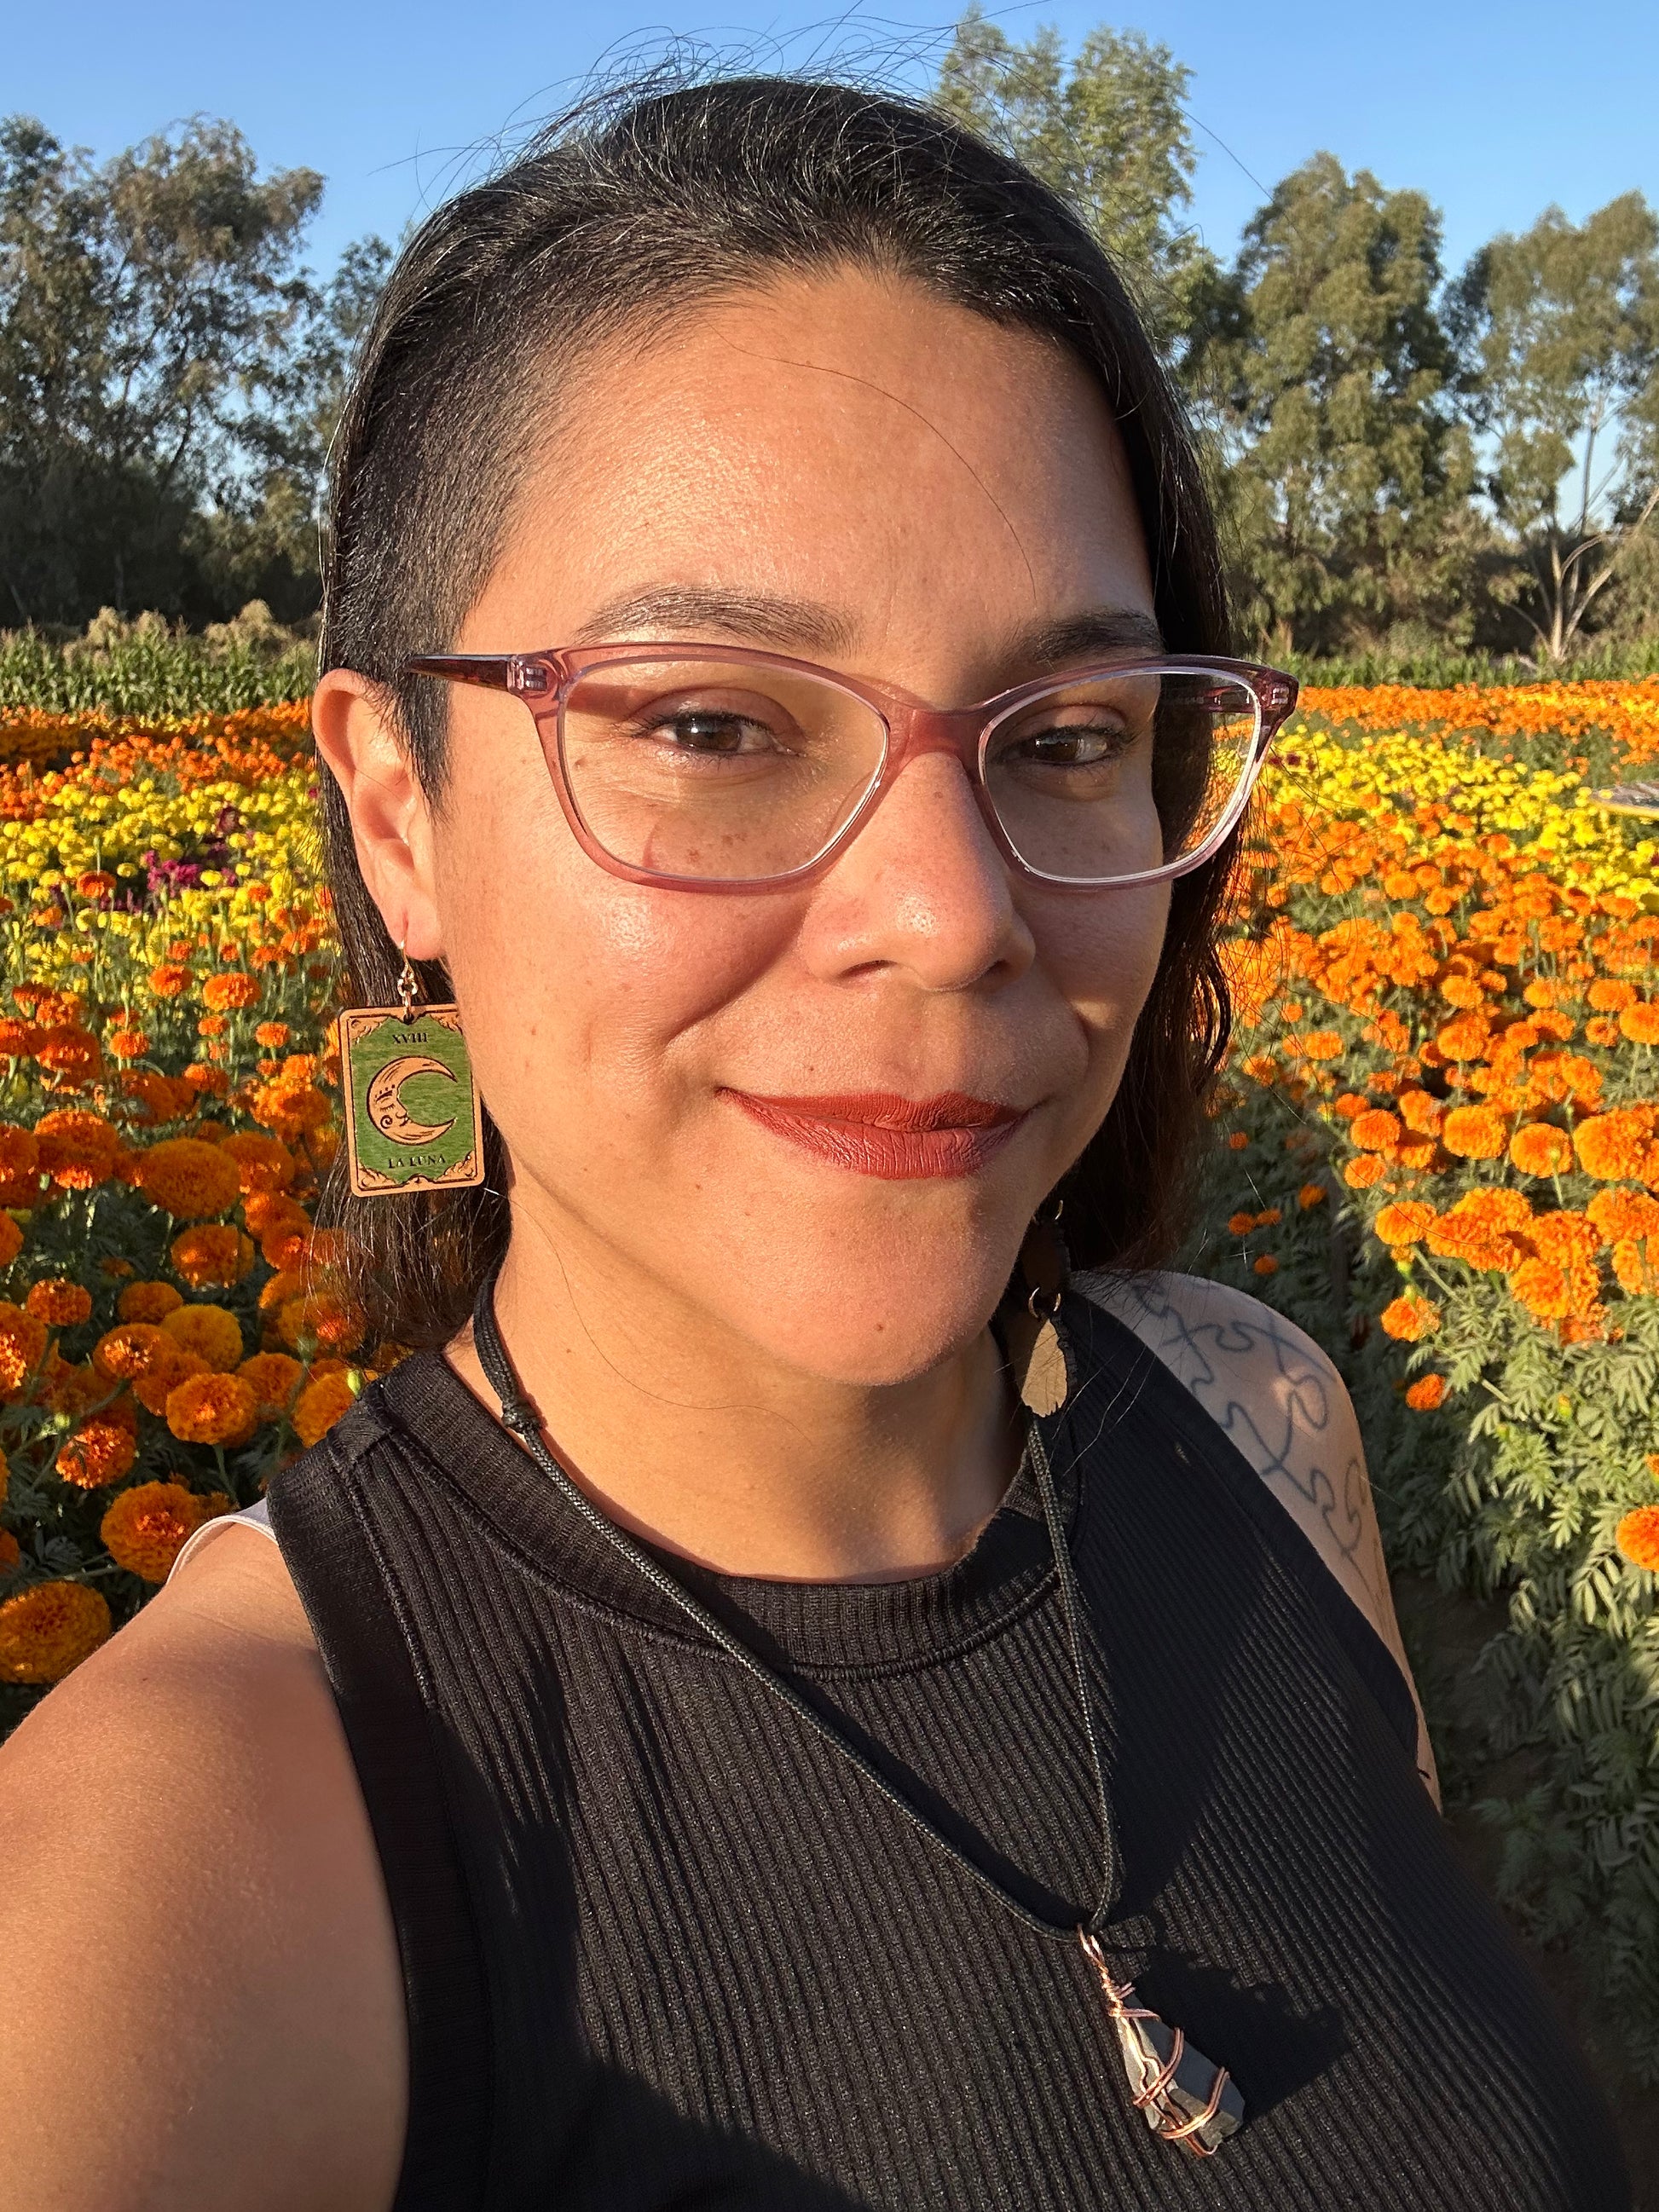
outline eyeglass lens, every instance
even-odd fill
[[[566,697],[560,734],[567,790],[593,840],[618,861],[648,872],[715,882],[766,879],[807,866],[836,841],[880,775],[887,739],[883,718],[862,698],[822,678],[744,663],[667,658],[605,664],[579,678]],[[1135,875],[1194,851],[1221,822],[1249,772],[1259,724],[1255,696],[1242,680],[1219,673],[1139,669],[1064,680],[1004,715],[985,734],[981,757],[986,794],[1009,843],[1030,868],[1061,880],[1098,884]]]

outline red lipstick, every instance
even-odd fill
[[[1004,1147],[1029,1112],[954,1091],[919,1101],[883,1092],[770,1097],[730,1089],[726,1095],[762,1126],[796,1146],[855,1172],[887,1181],[961,1176],[979,1171]]]

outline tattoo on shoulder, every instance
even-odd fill
[[[1158,1277],[1114,1280],[1107,1299],[1210,1415],[1270,1486],[1293,1495],[1322,1522],[1334,1547],[1376,1592],[1388,1588],[1364,1465],[1349,1417],[1339,1418],[1340,1382],[1330,1362],[1263,1305],[1200,1317],[1182,1310]],[[1237,1374],[1247,1365],[1253,1381],[1247,1395],[1241,1395]]]

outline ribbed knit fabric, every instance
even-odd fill
[[[1497,1914],[1458,1869],[1413,1768],[1412,1705],[1391,1656],[1258,1478],[1165,1370],[1104,1313],[1073,1297],[1065,1310],[1085,1376],[1051,1439],[1078,1571],[1124,1874],[1109,1948],[1145,1999],[1237,2077],[1247,2124],[1207,2162],[1159,2142],[1130,2105],[1098,1985],[1078,1945],[1026,1928],[897,1815],[857,1772],[613,1554],[440,1360],[408,1360],[270,1487],[272,1518],[338,1700],[381,1857],[403,1958],[410,2033],[410,2115],[397,2212],[647,2212],[667,2207],[1182,2212],[1617,2212],[1629,2199],[1609,2122]],[[1023,1476],[969,1556],[946,1572],[893,1585],[805,1586],[723,1579],[673,1563],[702,1598],[819,1699],[979,1863],[1060,1924],[1087,1912],[1100,1866],[1089,1768],[1048,1541]]]

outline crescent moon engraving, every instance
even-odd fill
[[[453,1085],[456,1079],[452,1071],[434,1058],[406,1054],[387,1063],[373,1079],[367,1094],[368,1114],[376,1129],[392,1143],[411,1147],[436,1141],[455,1127],[455,1115],[441,1124],[426,1124],[415,1121],[399,1096],[403,1085],[418,1073],[437,1074]]]

